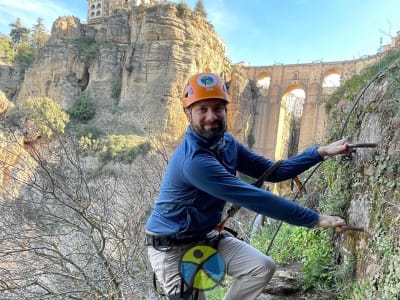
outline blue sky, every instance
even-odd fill
[[[207,18],[214,26],[217,33],[225,42],[227,46],[227,55],[233,63],[243,61],[254,66],[281,64],[308,63],[314,61],[334,61],[349,60],[377,53],[382,40],[383,45],[390,43],[390,36],[395,36],[400,29],[400,0],[203,0],[204,5],[207,12]],[[19,16],[23,25],[30,28],[36,22],[38,17],[43,17],[46,28],[50,31],[53,22],[58,16],[73,15],[86,21],[86,0],[36,0],[32,1],[22,0],[0,0],[0,32],[9,34],[10,30],[9,23],[14,22]],[[193,8],[197,0],[186,0],[187,4]]]

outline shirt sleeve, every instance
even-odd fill
[[[263,215],[295,225],[309,227],[314,227],[318,220],[318,214],[314,211],[301,206],[286,199],[259,188],[253,186],[243,181],[231,174],[213,157],[207,154],[200,154],[188,161],[184,165],[183,172],[186,179],[195,187],[216,198],[239,205]]]
[[[282,161],[279,167],[272,175],[269,181],[274,182],[283,181],[295,177],[324,159],[319,154],[316,147],[312,147],[297,155]],[[238,142],[238,171],[254,178],[258,178],[272,165],[274,161],[268,159],[250,150]]]

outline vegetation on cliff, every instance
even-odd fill
[[[49,36],[43,24],[43,20],[38,17],[37,23],[33,25],[32,31],[22,25],[19,17],[15,22],[10,24],[11,29],[9,37],[5,35],[0,36],[0,62],[2,61],[8,64],[16,63],[24,69],[32,65],[35,51],[40,48],[43,47]]]
[[[356,226],[364,226],[366,233],[350,232],[340,235],[332,231],[310,230],[283,225],[269,254],[280,264],[289,263],[293,260],[300,260],[303,264],[303,287],[319,291],[321,299],[396,299],[400,294],[400,278],[397,271],[400,267],[398,237],[400,226],[399,218],[400,196],[398,179],[400,171],[400,51],[392,51],[377,64],[368,68],[359,75],[355,75],[347,81],[327,100],[330,117],[327,140],[334,140],[347,136],[352,141],[378,142],[377,150],[358,150],[359,154],[348,157],[327,160],[313,173],[305,174],[305,179],[312,174],[311,187],[301,202],[323,213],[344,216],[349,224]],[[277,227],[273,221],[254,240],[254,244],[262,250],[266,250]]]

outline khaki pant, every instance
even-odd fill
[[[226,237],[219,242],[218,250],[224,259],[226,266],[226,273],[234,278],[232,285],[224,297],[225,300],[254,300],[260,295],[274,274],[276,266],[272,259],[246,243],[238,239],[231,237]],[[191,243],[193,244],[174,246],[170,251],[159,251],[152,247],[148,247],[148,253],[150,262],[160,284],[170,300],[175,299],[180,299],[181,277],[179,272],[181,255],[197,243]],[[198,296],[198,300],[205,300],[206,296],[201,291]],[[192,296],[186,299],[193,299]]]

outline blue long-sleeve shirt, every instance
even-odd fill
[[[255,153],[234,139],[231,134],[225,132],[223,148],[217,153],[211,151],[209,142],[201,137],[189,126],[182,141],[172,155],[168,164],[161,186],[160,192],[154,208],[147,222],[146,229],[153,233],[164,235],[173,235],[179,238],[203,235],[215,228],[220,221],[226,202],[234,203],[263,215],[295,225],[312,227],[318,222],[318,214],[314,211],[303,207],[263,189],[254,186],[239,179],[236,175],[237,171],[258,179],[274,162]],[[273,175],[270,181],[277,182],[292,178],[301,173],[322,160],[317,151],[317,147],[312,147],[300,154],[283,161]]]

